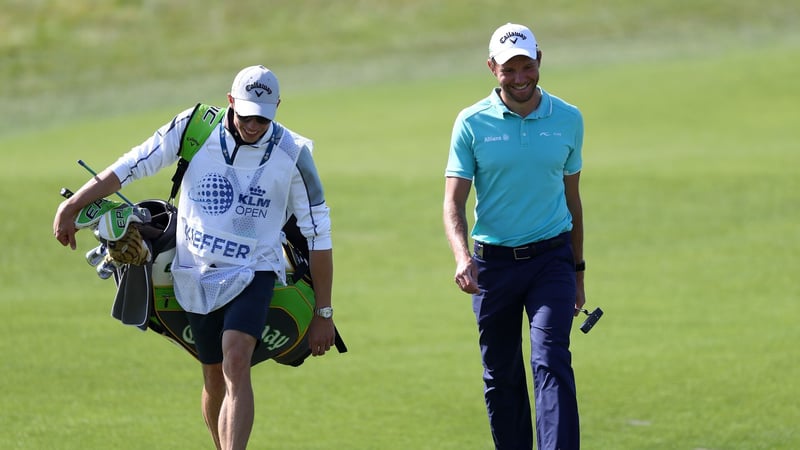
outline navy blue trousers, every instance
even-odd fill
[[[578,450],[580,445],[578,411],[575,381],[569,348],[576,296],[574,261],[568,233],[563,235],[565,243],[555,248],[549,248],[526,259],[479,257],[477,251],[473,258],[479,270],[478,281],[481,293],[473,295],[473,308],[477,321],[483,368],[484,394],[492,434],[496,448],[504,450],[533,449],[532,421],[522,349],[522,327],[523,311],[527,316],[530,331],[531,359],[535,404],[537,449],[542,450]]]

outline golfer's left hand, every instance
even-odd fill
[[[584,279],[583,272],[577,272],[576,277],[576,297],[575,308],[574,316],[578,316],[581,310],[584,306],[586,302],[585,292],[584,285]]]

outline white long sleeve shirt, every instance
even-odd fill
[[[239,143],[226,126],[230,119],[230,111],[222,110],[226,115],[192,159],[182,181],[178,211],[176,249],[172,270],[177,300],[186,311],[205,314],[227,304],[249,284],[255,271],[274,271],[285,282],[281,229],[289,215],[295,214],[299,228],[308,241],[309,250],[324,250],[332,248],[330,218],[321,183],[311,154],[313,142],[273,121],[261,140],[251,145]],[[156,131],[153,136],[118,159],[111,167],[124,186],[132,181],[154,174],[176,162],[183,133],[193,109],[187,109]],[[277,141],[269,146],[271,138]]]

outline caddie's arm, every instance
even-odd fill
[[[304,142],[297,160],[290,188],[287,214],[293,214],[297,220],[297,225],[303,235],[307,240],[309,252],[309,268],[313,282],[315,299],[315,312],[310,323],[308,333],[308,341],[312,356],[321,356],[335,344],[336,333],[333,317],[327,314],[328,310],[320,311],[321,308],[332,307],[333,267],[330,214],[324,196],[324,191],[311,152],[312,142]]]
[[[314,287],[315,305],[316,309],[332,306],[333,259],[332,254],[332,249],[324,250],[309,250],[309,266]],[[335,344],[335,329],[333,317],[326,319],[315,314],[310,325],[309,336],[309,344],[313,356],[323,355],[327,351]]]
[[[121,183],[118,177],[112,170],[107,168],[89,180],[76,192],[69,198],[61,202],[57,209],[53,224],[53,233],[56,239],[64,246],[69,245],[72,250],[76,249],[76,242],[75,235],[77,230],[75,226],[75,220],[80,210],[95,201],[107,197],[121,189]]]

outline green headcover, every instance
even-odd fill
[[[118,241],[125,235],[131,223],[146,223],[150,221],[150,214],[147,209],[133,206],[122,205],[101,215],[98,221],[96,230],[97,236],[107,241]]]
[[[180,154],[183,159],[190,161],[196,153],[202,146],[224,116],[219,107],[198,103],[185,130],[182,137]]]
[[[92,203],[81,209],[75,221],[76,228],[81,229],[90,227],[98,223],[103,215],[104,214],[118,207],[124,206],[124,203],[116,202],[103,198]]]

